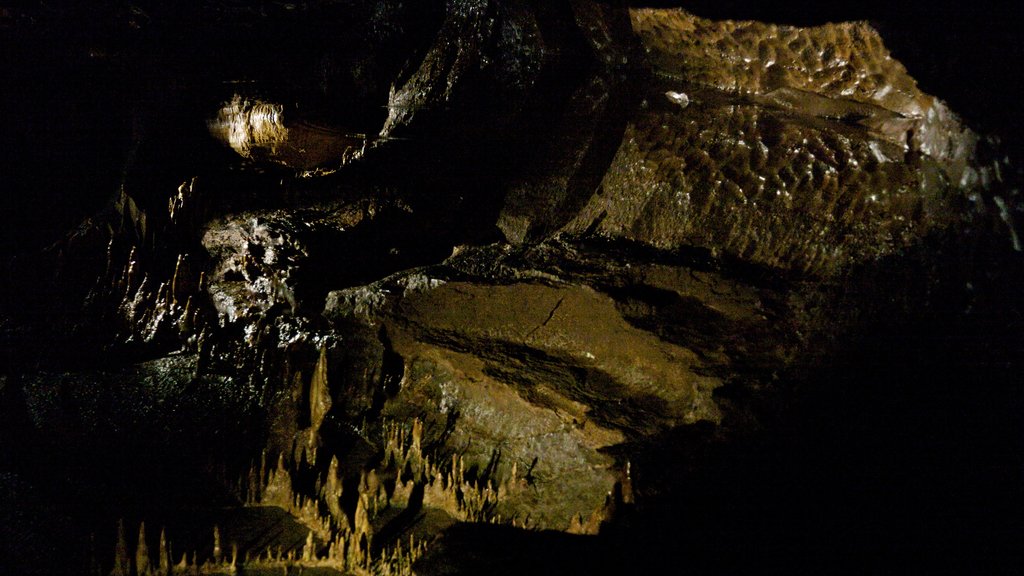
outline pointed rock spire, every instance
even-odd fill
[[[309,398],[310,420],[311,425],[309,443],[310,448],[315,447],[318,432],[321,425],[332,404],[328,380],[327,349],[325,345],[320,351],[320,355],[311,380],[309,390]]]
[[[158,556],[159,554],[158,563],[159,574],[162,576],[170,574],[171,567],[170,552],[166,537],[166,530],[162,528],[160,535]]]
[[[118,531],[117,542],[115,548],[115,552],[114,567],[110,574],[112,576],[130,576],[131,568],[127,550],[128,546],[126,540],[124,528],[124,523],[123,519],[118,522]]]
[[[145,525],[143,521],[140,525],[138,540],[135,557],[135,562],[137,573],[141,576],[147,576],[150,572],[150,561],[147,543],[146,542]]]
[[[221,564],[223,553],[222,555],[221,538],[219,527],[215,525],[213,533],[214,542],[213,549],[213,559],[216,564]]]

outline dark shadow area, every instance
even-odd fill
[[[535,574],[540,575],[629,573],[628,564],[614,554],[615,548],[609,548],[595,538],[550,531],[531,532],[503,526],[473,525],[462,524],[449,529],[438,548],[417,564],[417,570],[426,574],[447,575],[483,573],[501,575]]]
[[[629,540],[651,563],[641,565],[652,571],[662,561],[653,551],[675,549],[695,573],[955,573],[959,572],[1012,573],[1022,558],[1018,543],[1024,530],[1024,426],[1019,418],[1024,402],[1018,363],[1024,352],[1021,330],[1022,308],[1013,288],[1024,279],[1024,264],[1017,253],[965,247],[960,241],[948,237],[850,276],[840,289],[862,305],[860,319],[849,325],[841,303],[834,313],[837,325],[853,326],[836,343],[823,343],[823,357],[809,360],[804,371],[786,376],[795,398],[777,410],[762,408],[763,431],[726,440],[714,426],[677,429],[632,453],[637,506],[625,520],[605,533]]]

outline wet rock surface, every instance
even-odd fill
[[[103,22],[134,34],[96,60],[100,69],[136,69],[170,63],[173,73],[154,74],[123,113],[131,151],[108,187],[115,200],[49,248],[8,254],[0,327],[8,365],[0,376],[0,472],[8,526],[33,518],[4,536],[4,562],[20,573],[479,573],[613,573],[686,568],[696,572],[829,572],[916,565],[920,557],[966,566],[982,549],[1017,555],[1022,499],[1019,364],[1022,354],[1019,168],[996,142],[971,130],[944,102],[923,92],[870,24],[856,23],[802,27],[704,19],[685,12],[580,1],[547,4],[452,1],[413,8],[390,2],[209,3],[197,11],[164,11],[161,3],[112,11]],[[75,13],[55,8],[47,21],[38,9],[5,10],[4,35],[43,39]],[[231,48],[209,69],[186,47],[156,57],[148,47],[158,33]],[[307,28],[315,43],[270,54],[261,44]],[[166,87],[178,104],[161,109],[146,97]]]

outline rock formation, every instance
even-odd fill
[[[771,560],[826,572],[829,560],[867,566],[884,545],[878,522],[915,550],[964,531],[979,539],[1000,536],[1024,499],[1014,479],[1021,446],[1011,407],[1019,405],[1021,255],[1019,169],[994,139],[975,132],[939,98],[923,92],[870,24],[859,22],[802,27],[702,18],[680,9],[626,8],[614,2],[449,1],[410,6],[401,2],[209,2],[201,8],[114,6],[105,21],[125,44],[89,48],[97,65],[131,86],[130,149],[107,206],[47,248],[10,256],[0,320],[9,365],[0,376],[2,481],[14,501],[70,535],[43,570],[121,574],[419,573],[618,573],[688,565],[695,571],[771,570]],[[4,11],[2,34],[44,39],[79,12]],[[13,567],[34,566],[37,547],[26,547]],[[963,439],[939,424],[957,413]],[[977,466],[978,474],[961,473],[956,458]],[[131,71],[160,69],[136,84]],[[752,550],[745,561],[728,552],[734,546]]]

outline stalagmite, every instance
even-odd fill
[[[302,551],[302,557],[303,561],[310,562],[314,560],[315,556],[313,532],[309,531],[305,544]]]
[[[187,571],[190,564],[188,561],[188,556],[187,552],[183,553],[181,558],[177,565],[173,568],[174,572],[183,572]]]
[[[426,474],[421,447],[422,435],[422,423],[418,418],[412,423],[411,441],[410,445],[403,459],[406,466],[414,479],[419,479]]]
[[[178,320],[178,327],[179,333],[183,338],[192,334],[194,327],[194,323],[193,318],[194,312],[192,300],[192,296],[190,294],[187,298],[182,312]]]
[[[329,511],[337,523],[348,526],[349,522],[344,512],[341,507],[341,498],[343,494],[343,490],[339,467],[340,466],[336,456],[332,456],[327,475],[326,482],[323,492],[323,497],[327,505]]]
[[[137,547],[135,557],[135,562],[137,573],[141,576],[149,573],[150,569],[150,561],[148,548],[146,543],[145,524],[143,521],[140,525]]]
[[[110,576],[130,576],[130,560],[128,556],[127,545],[124,528],[124,521],[120,520],[118,524],[118,529],[117,542],[115,548],[114,566]]]
[[[290,476],[285,466],[284,454],[280,454],[278,458],[278,463],[276,469],[270,472],[264,489],[261,496],[260,503],[266,505],[276,505],[287,510],[291,507],[293,498]]]
[[[403,481],[400,477],[396,481],[394,490],[391,497],[390,504],[399,508],[409,506],[415,483],[413,480]]]
[[[133,246],[129,254],[127,263],[124,269],[121,280],[119,284],[119,289],[126,300],[131,293],[134,281],[137,265],[136,257],[137,251],[137,247]]]
[[[176,263],[170,286],[170,300],[173,305],[177,304],[178,299],[181,287],[182,278],[180,278],[182,272],[182,268],[185,258],[185,254],[179,254]]]
[[[361,565],[364,561],[368,559],[372,538],[372,529],[369,518],[369,514],[367,498],[366,494],[361,494],[357,502],[354,523],[354,533],[351,544],[350,559],[354,565]]]
[[[169,574],[171,566],[170,565],[170,552],[166,537],[166,530],[162,529],[160,534],[159,547],[159,560],[158,558],[159,566],[159,573],[161,576]]]
[[[213,558],[216,564],[220,564],[222,559],[221,537],[220,533],[219,526],[214,526],[213,537],[214,537],[213,552]]]
[[[422,474],[415,478],[395,477],[395,487],[390,501],[379,469],[365,469],[360,478],[356,508],[351,524],[341,505],[342,485],[340,467],[337,457],[333,455],[325,477],[317,478],[316,497],[309,497],[292,489],[292,469],[283,454],[279,454],[276,467],[268,472],[265,452],[258,466],[253,465],[248,473],[247,496],[249,505],[276,506],[285,510],[297,521],[308,528],[304,545],[299,548],[286,549],[280,544],[266,547],[266,555],[245,553],[239,565],[238,548],[233,542],[230,561],[225,558],[219,525],[213,525],[213,557],[203,563],[194,552],[191,558],[186,553],[175,567],[170,567],[170,552],[165,530],[160,534],[159,572],[151,565],[145,543],[144,525],[140,527],[140,541],[134,564],[140,568],[133,573],[130,561],[119,561],[120,570],[114,574],[133,575],[207,574],[211,575],[232,574],[247,570],[254,571],[302,568],[329,568],[344,572],[408,575],[424,547],[410,536],[408,550],[399,544],[380,550],[380,558],[372,557],[373,521],[382,506],[406,507],[417,484],[424,483],[424,505],[443,510],[461,521],[503,523],[502,517],[492,513],[500,493],[517,484],[518,467],[513,465],[510,477],[496,486],[493,477],[485,482],[466,479],[465,460],[457,455],[445,460],[443,468],[431,463],[428,457],[419,457]],[[408,461],[418,451],[422,438],[422,423],[416,420],[407,436],[396,426],[387,430],[385,436],[394,460],[385,460],[390,474],[395,464]],[[299,476],[310,470],[308,463],[299,460],[294,465]],[[323,557],[317,554],[317,541],[328,543],[326,553]],[[319,510],[325,504],[331,514],[330,518],[321,517]],[[575,524],[582,527],[584,523],[580,517]]]
[[[631,462],[627,461],[624,469],[623,476],[621,494],[622,502],[625,504],[632,504],[634,500],[631,471]]]
[[[113,273],[113,260],[114,238],[113,232],[111,233],[106,252],[106,264],[103,278],[108,281],[111,280]]]

